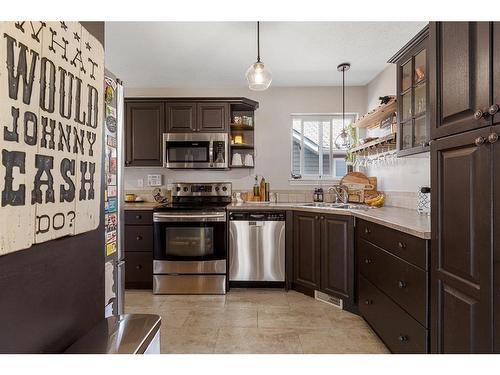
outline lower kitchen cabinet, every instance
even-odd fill
[[[429,241],[422,239],[376,224],[359,219],[356,224],[356,239],[357,277],[358,287],[357,299],[359,312],[381,338],[389,349],[394,353],[429,353],[429,264],[428,260],[429,246]]]
[[[152,211],[148,210],[129,210],[125,211],[124,242],[125,247],[124,251],[125,257],[125,289],[152,289],[153,238]]]
[[[293,267],[292,288],[303,293],[313,296],[315,289],[343,300],[344,307],[348,309],[353,305],[353,269],[354,265],[353,254],[353,217],[341,215],[327,215],[308,212],[294,212],[293,225]]]

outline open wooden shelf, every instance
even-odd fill
[[[231,144],[231,148],[234,149],[254,149],[254,145],[246,144]]]
[[[369,112],[356,121],[352,126],[359,128],[369,128],[374,127],[379,125],[381,121],[386,119],[393,113],[397,111],[397,107],[396,98],[393,96],[387,104],[383,104],[379,106],[375,109]]]
[[[396,147],[396,132],[391,134],[387,135],[374,140],[362,145],[350,149],[350,153],[357,153],[362,152],[369,149],[372,150],[378,150],[378,148],[385,148],[389,147],[394,148]]]
[[[244,131],[242,130],[248,131],[252,131],[254,130],[254,126],[244,125],[240,125],[231,123],[230,126],[231,130],[234,131]]]
[[[254,167],[254,166],[238,165],[230,165],[230,168],[248,169],[253,169]]]

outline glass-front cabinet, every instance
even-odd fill
[[[427,101],[428,93],[428,69],[427,58],[428,26],[427,26],[418,34],[394,56],[388,62],[395,63],[397,67],[397,87],[398,119],[398,156],[402,156],[429,151],[429,121]]]

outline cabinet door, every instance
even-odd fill
[[[294,274],[293,281],[298,290],[312,295],[316,289],[320,289],[320,231],[319,216],[312,213],[294,213],[293,238],[294,236],[293,247],[293,252]]]
[[[126,102],[126,134],[125,141],[126,155],[125,166],[162,166],[162,137],[164,130],[164,102]]]
[[[493,174],[494,178],[493,183],[493,231],[493,240],[494,252],[493,257],[494,291],[497,291],[494,295],[494,323],[495,331],[493,332],[494,338],[494,353],[500,353],[500,294],[497,292],[500,291],[500,192],[500,140],[495,142],[492,146]],[[500,135],[500,126],[493,127],[493,132]]]
[[[486,139],[490,133],[490,129],[483,129],[442,139],[431,144],[432,225],[431,258],[431,350],[436,353],[486,353],[492,351],[492,276],[491,272],[492,264],[492,198],[492,166],[491,145],[487,140],[483,143],[475,141]]]
[[[351,306],[353,302],[353,283],[354,275],[353,246],[353,220],[350,216],[321,215],[321,290],[328,294],[336,296],[344,300],[344,305]]]
[[[197,121],[198,125],[197,127],[198,131],[205,132],[226,132],[229,127],[229,103],[219,103],[215,102],[213,103],[198,103],[197,108]]]
[[[493,39],[493,100],[492,104],[499,106],[495,108],[500,108],[500,22],[495,22],[492,24],[493,32],[492,31]],[[493,121],[495,124],[500,123],[500,110],[498,110],[493,117]]]
[[[485,117],[475,117],[477,110],[487,113],[490,103],[490,23],[484,22],[432,22],[430,26],[430,46],[429,51],[430,81],[431,137],[434,139],[486,126],[491,123],[491,118]]]
[[[168,132],[189,132],[196,131],[196,103],[167,103],[166,107],[167,117],[167,126]]]

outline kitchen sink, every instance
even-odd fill
[[[313,203],[309,203],[301,204],[300,207],[312,207],[323,208],[342,209],[350,209],[367,210],[370,208],[369,207],[359,204],[354,204],[336,203],[317,202]]]

